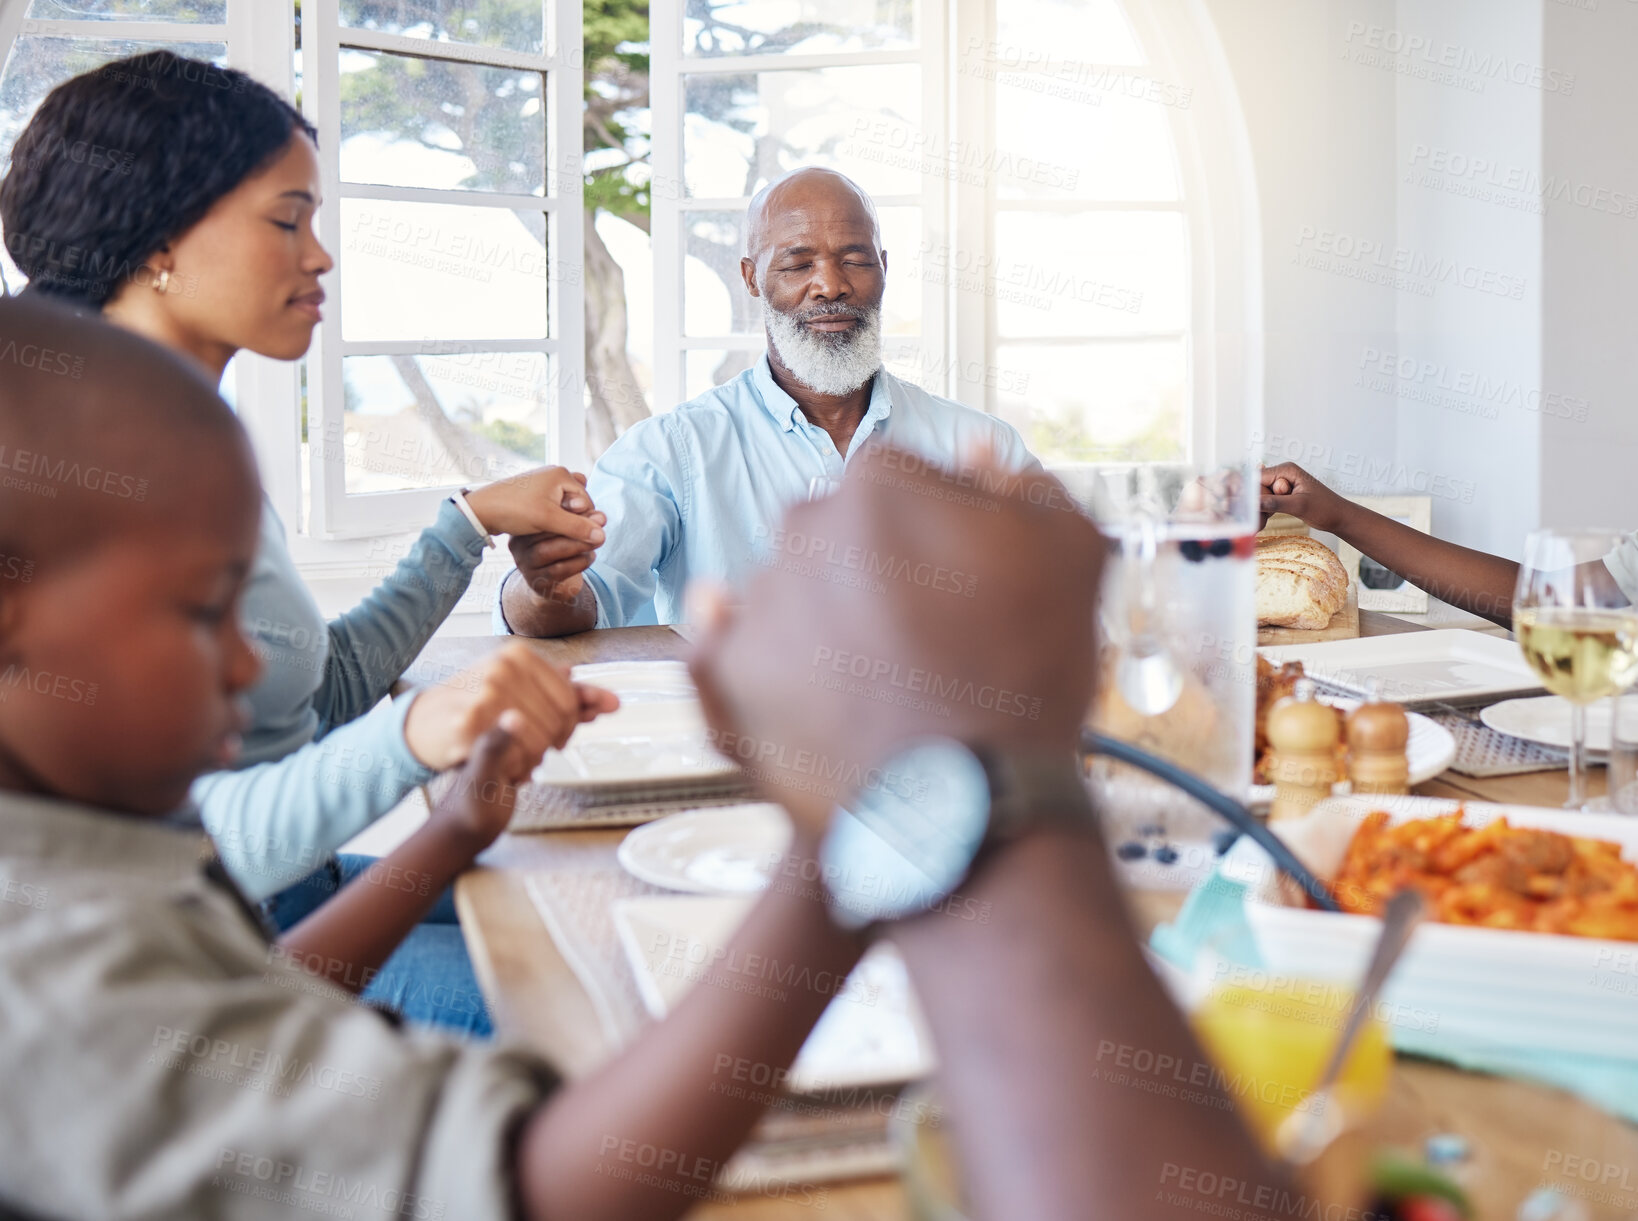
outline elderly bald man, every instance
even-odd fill
[[[598,461],[587,487],[606,519],[606,542],[593,560],[581,543],[553,538],[515,538],[511,545],[519,569],[503,583],[495,613],[496,632],[555,637],[595,627],[682,622],[684,586],[695,576],[730,581],[771,554],[775,526],[790,503],[806,498],[815,478],[835,480],[869,442],[883,442],[948,466],[973,445],[985,444],[1012,471],[1038,465],[1010,424],[897,379],[882,367],[881,312],[887,262],[874,205],[857,184],[832,170],[798,170],[760,192],[749,205],[748,250],[740,266],[747,291],[762,302],[768,349],[755,366],[725,384],[629,429]]]

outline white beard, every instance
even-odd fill
[[[880,308],[822,307],[795,314],[779,312],[762,296],[763,315],[770,341],[786,368],[803,384],[819,394],[842,397],[860,389],[882,366],[881,319]],[[848,313],[859,320],[852,330],[835,333],[814,332],[803,324],[802,318],[827,314]]]

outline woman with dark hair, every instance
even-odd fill
[[[261,550],[243,601],[246,623],[267,668],[249,695],[252,717],[239,757],[196,783],[193,796],[230,872],[247,895],[268,900],[276,923],[288,927],[370,861],[329,855],[433,774],[464,761],[476,739],[509,707],[523,711],[542,744],[561,739],[573,724],[614,707],[612,695],[576,685],[534,653],[505,650],[450,683],[428,687],[369,716],[462,596],[492,534],[557,534],[585,544],[562,575],[587,567],[604,536],[582,476],[549,466],[448,499],[398,568],[357,608],[326,624],[294,568],[278,514],[264,502]],[[321,193],[314,130],[290,104],[243,73],[157,51],[111,63],[61,84],[47,97],[19,139],[0,193],[6,247],[34,293],[68,300],[195,360],[215,383],[240,349],[290,361],[306,353],[324,301],[320,280],[334,265],[312,228]],[[365,994],[413,1016],[483,1035],[490,1023],[447,902],[410,938]]]

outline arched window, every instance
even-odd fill
[[[719,0],[690,0],[653,19],[657,411],[730,377],[761,351],[760,323],[737,280],[744,208],[754,190],[797,164],[828,164],[855,177],[880,205],[890,266],[884,328],[889,366],[929,387],[1008,418],[1050,466],[1242,459],[1217,450],[1219,435],[1238,449],[1261,396],[1256,211],[1243,126],[1204,6],[1183,0]]]

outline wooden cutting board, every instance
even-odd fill
[[[1323,629],[1304,630],[1292,628],[1258,626],[1258,646],[1302,644],[1344,639],[1358,638],[1360,634],[1357,581],[1349,585],[1347,600],[1343,608],[1334,614],[1330,623]]]

